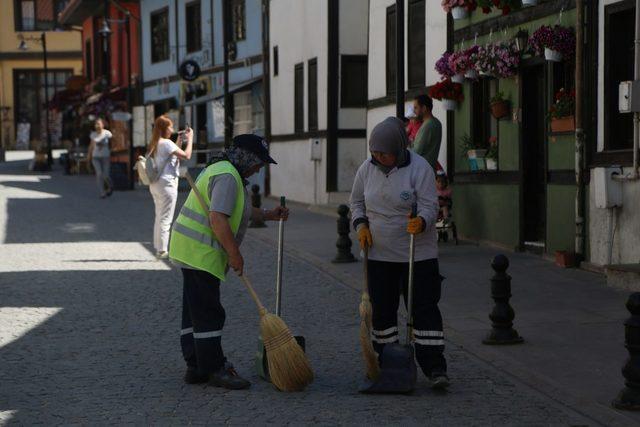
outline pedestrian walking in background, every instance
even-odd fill
[[[94,130],[90,134],[90,143],[88,151],[88,160],[93,166],[95,172],[98,191],[102,199],[111,195],[113,191],[113,187],[110,177],[110,141],[113,135],[109,130],[105,129],[105,123],[102,118],[95,119]]]
[[[222,330],[225,320],[225,311],[220,301],[220,282],[224,280],[229,266],[242,276],[244,260],[239,248],[244,236],[250,219],[275,220],[288,219],[288,209],[283,207],[267,210],[253,208],[246,188],[247,178],[258,172],[264,165],[276,163],[269,155],[267,142],[259,136],[247,134],[234,137],[231,148],[215,158],[196,180],[195,185],[210,208],[205,212],[192,189],[172,229],[170,249],[170,259],[183,270],[183,301],[181,343],[183,355],[187,365],[185,383],[192,384],[208,382],[215,386],[230,389],[244,389],[250,386],[249,382],[238,375],[233,366],[225,357],[221,345]]]
[[[414,106],[411,104],[406,107],[405,116],[408,121],[406,128],[407,133],[409,141],[409,144],[411,147],[422,124],[422,118],[417,116],[415,112]]]
[[[448,387],[447,366],[443,355],[444,343],[442,319],[438,304],[441,293],[441,276],[439,272],[437,238],[435,225],[439,208],[433,169],[427,166],[426,160],[407,149],[408,139],[402,121],[390,116],[374,128],[369,139],[370,158],[361,165],[356,174],[350,200],[353,225],[357,231],[361,249],[368,247],[368,286],[373,309],[372,321],[373,325],[372,338],[374,348],[381,358],[385,344],[398,342],[397,312],[401,293],[407,301],[409,234],[415,234],[414,294],[413,298],[414,342],[417,361],[434,388]],[[417,217],[410,218],[411,206],[417,204]]]
[[[155,122],[147,156],[153,156],[159,172],[158,179],[150,184],[149,188],[155,205],[155,217],[153,233],[153,242],[156,255],[159,259],[168,258],[168,248],[171,224],[173,220],[177,198],[179,174],[179,165],[180,159],[190,160],[192,154],[193,132],[189,127],[179,138],[179,142],[187,144],[184,150],[169,139],[174,132],[172,120],[165,116],[159,116]]]
[[[432,114],[433,104],[432,99],[426,95],[419,95],[414,100],[414,110],[417,117],[422,120],[422,124],[419,129],[415,137],[413,144],[413,151],[426,159],[435,171],[440,149],[442,134],[442,123]]]

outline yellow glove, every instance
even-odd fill
[[[361,250],[364,250],[366,246],[367,247],[371,247],[373,242],[372,236],[368,226],[364,225],[359,228],[358,233],[358,238]]]
[[[416,235],[422,233],[424,229],[424,222],[422,218],[420,217],[415,217],[413,218],[409,217],[409,220],[407,226],[407,232],[410,234]]]

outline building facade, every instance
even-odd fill
[[[289,0],[271,0],[269,15],[269,34],[271,109],[271,153],[281,164],[271,169],[270,182],[271,194],[281,194],[301,202],[320,204],[344,202],[348,197],[357,168],[366,157],[367,45],[368,0],[327,0],[308,2]]]
[[[46,142],[44,55],[42,39],[44,33],[48,60],[48,98],[50,102],[57,93],[65,90],[69,77],[82,73],[82,54],[80,33],[72,31],[61,31],[57,17],[66,5],[67,1],[57,0],[8,0],[3,3],[3,12],[0,18],[0,25],[3,29],[0,36],[0,142],[3,149],[35,149],[43,147]],[[66,136],[62,124],[62,115],[51,113],[49,127],[52,134],[52,146],[61,146]]]

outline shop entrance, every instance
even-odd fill
[[[540,64],[523,69],[522,76],[522,166],[523,217],[522,238],[524,249],[540,253],[544,252],[545,244],[546,209],[546,172],[545,149],[546,124],[545,117],[545,74],[544,65]]]

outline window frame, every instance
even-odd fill
[[[366,108],[368,99],[368,89],[367,85],[368,79],[368,59],[367,55],[341,55],[340,62],[340,108]],[[358,81],[362,81],[362,97],[358,99],[357,94],[349,91],[350,85],[346,74],[347,72],[347,66],[351,64],[355,64],[363,66],[364,70],[364,78]]]
[[[629,148],[611,148],[610,141],[612,140],[611,133],[611,118],[609,109],[609,105],[612,97],[618,99],[618,93],[611,93],[607,84],[611,78],[611,59],[612,53],[607,48],[609,43],[614,42],[609,40],[609,34],[613,33],[611,30],[611,17],[615,14],[627,12],[634,12],[636,3],[632,0],[622,0],[622,1],[605,6],[604,11],[604,61],[603,80],[605,83],[603,90],[603,134],[604,138],[603,143],[603,150],[599,153],[618,153],[626,157],[628,154],[631,159],[633,151],[633,141]],[[630,115],[631,127],[633,123],[632,113],[624,113]],[[631,76],[630,80],[633,80],[633,76]]]
[[[307,101],[308,131],[314,131],[318,130],[318,63],[317,58],[308,59],[307,66]]]
[[[14,0],[14,28],[16,32],[54,31],[59,26],[58,15],[58,10],[65,9],[59,4],[67,5],[69,0],[51,0],[52,15],[51,25],[39,26],[37,18],[38,14],[38,3],[43,0]],[[22,2],[33,2],[34,18],[33,29],[25,29],[23,24],[22,7]]]
[[[150,35],[150,43],[151,47],[150,52],[151,57],[150,59],[152,64],[156,64],[170,60],[170,31],[169,6],[164,7],[154,11],[149,14],[150,23],[149,27]],[[154,48],[155,44],[153,42],[154,30],[153,19],[158,16],[166,13],[166,57],[161,57],[163,58],[153,56],[155,52]]]
[[[483,140],[484,148],[488,148],[489,144],[489,138],[493,136],[499,139],[498,133],[499,129],[497,122],[491,115],[490,108],[490,98],[495,95],[498,90],[498,81],[493,78],[484,78],[471,83],[470,91],[471,95],[470,109],[471,115],[471,137],[473,141]],[[479,106],[480,111],[477,110]]]
[[[393,96],[396,92],[396,60],[397,56],[396,47],[396,8],[394,4],[386,8],[386,15],[385,28],[386,32],[385,61],[385,70],[386,92],[387,96]]]
[[[201,0],[193,0],[185,4],[185,19],[188,24],[192,21],[197,22],[197,33],[193,31],[186,31],[186,49],[187,53],[198,52],[202,50],[202,5]],[[197,19],[189,18],[189,11],[196,9],[197,8]]]
[[[300,133],[304,132],[304,63],[302,62],[294,65],[294,133]],[[300,77],[300,82],[297,78]]]
[[[408,87],[411,89],[424,87],[426,80],[426,26],[426,0],[409,0],[408,9],[408,33],[412,43],[408,45],[407,52],[408,59],[407,63],[408,67]],[[412,28],[412,21],[413,7],[421,7],[422,19],[418,28]],[[413,34],[420,29],[421,43],[421,54],[414,57],[411,47],[415,45],[416,39]]]

